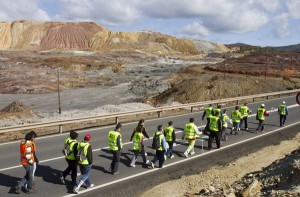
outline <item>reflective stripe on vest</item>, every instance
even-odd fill
[[[240,112],[243,117],[246,116],[250,115],[248,114],[249,108],[246,106],[241,106],[240,108]]]
[[[209,128],[211,131],[215,131],[218,132],[219,130],[218,123],[219,117],[213,116],[210,118],[210,123]]]
[[[119,132],[115,131],[111,131],[108,133],[109,149],[109,150],[113,150],[114,151],[118,150],[117,141],[118,136],[120,136],[120,144],[122,149],[122,143],[121,134]]]
[[[143,138],[143,134],[138,132],[135,132],[133,139],[133,150],[138,150],[138,151],[142,150],[142,145],[141,143]]]
[[[280,115],[286,115],[286,105],[281,104],[281,105],[278,106],[279,111]]]
[[[265,114],[264,116],[265,109],[263,108],[258,108],[257,115],[258,113],[258,119],[261,120],[265,120]]]
[[[226,114],[222,114],[223,127],[227,127],[226,128],[228,127],[228,124],[226,120],[227,115]]]
[[[235,110],[233,110],[231,114],[232,121],[235,123],[239,123],[240,121],[240,117],[241,115],[239,111]]]
[[[87,155],[88,147],[91,145],[87,142],[82,142],[78,143],[78,148],[77,148],[79,152],[79,150],[82,146],[83,147],[85,148],[83,149],[85,158],[84,160],[80,162],[79,160],[78,163],[78,164],[87,165],[89,164],[87,159]]]
[[[70,138],[68,138],[64,141],[64,145],[66,149],[69,144],[69,146],[67,152],[69,153],[64,157],[67,159],[72,160],[76,160],[74,153],[74,145],[75,145],[77,141]]]
[[[165,138],[166,136],[166,141],[169,142],[173,141],[173,136],[174,128],[171,126],[166,127],[164,130],[166,135]]]
[[[207,118],[210,118],[212,115],[212,107],[207,107],[206,106],[205,111]]]
[[[188,139],[194,139],[196,137],[196,133],[194,129],[194,123],[189,123],[185,125],[185,138]]]
[[[22,140],[20,144],[20,158],[22,165],[29,165],[34,163],[34,155],[33,155],[35,151],[34,143],[32,141],[28,141]]]

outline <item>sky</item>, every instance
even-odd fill
[[[0,21],[4,22],[8,21],[23,20],[76,22],[85,21],[92,21],[113,31],[138,31],[147,30],[167,34],[181,38],[190,38],[226,44],[239,43],[261,46],[284,46],[300,43],[300,0],[9,0],[0,0]]]

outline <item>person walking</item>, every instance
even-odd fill
[[[216,140],[217,148],[219,149],[221,147],[220,138],[220,133],[222,130],[222,123],[220,118],[219,117],[219,112],[217,111],[214,116],[211,117],[209,121],[209,129],[210,133],[208,143],[208,150],[211,150],[212,148],[212,144],[214,138]]]
[[[108,135],[109,149],[111,152],[113,156],[113,159],[110,166],[110,170],[113,175],[119,174],[120,173],[118,170],[120,160],[121,156],[122,144],[122,136],[120,132],[121,132],[122,124],[120,123],[118,123],[113,131],[109,131]]]
[[[262,103],[260,108],[258,108],[256,116],[256,118],[259,122],[258,126],[256,130],[256,133],[258,133],[259,129],[262,133],[264,129],[264,126],[265,116],[269,116],[269,114],[265,109],[265,105],[263,104]]]
[[[219,103],[216,108],[213,109],[213,111],[212,115],[215,115],[216,113],[217,111],[219,115],[219,118],[222,114],[221,106]]]
[[[172,154],[173,150],[173,146],[176,139],[176,136],[172,121],[169,121],[168,126],[164,128],[164,135],[166,139],[166,143],[167,142],[169,147],[168,150],[168,151],[166,155],[167,157],[172,159],[173,157],[174,159],[174,155]]]
[[[221,117],[222,125],[221,138],[223,141],[227,141],[228,137],[226,134],[226,131],[228,127],[228,123],[232,124],[232,120],[228,117],[227,113],[227,109],[224,109],[222,114]]]
[[[133,140],[133,152],[134,154],[131,160],[130,166],[133,167],[135,167],[135,164],[138,156],[141,152],[141,154],[143,160],[143,164],[144,166],[149,163],[149,160],[146,160],[146,157],[144,147],[144,135],[142,133],[142,128],[140,127],[138,127],[134,135]]]
[[[92,185],[89,179],[89,175],[92,167],[93,159],[92,148],[89,142],[91,137],[90,134],[86,134],[83,141],[79,143],[78,142],[77,151],[78,149],[77,158],[78,162],[81,173],[82,174],[81,177],[77,183],[73,190],[73,192],[78,194],[79,192],[80,187],[85,183],[87,189],[91,188],[95,185],[93,183]]]
[[[244,106],[241,106],[239,111],[240,111],[241,114],[243,118],[241,119],[240,123],[240,127],[241,129],[244,122],[244,124],[245,130],[248,131],[248,116],[250,112],[249,107],[248,109],[247,103],[244,103]]]
[[[232,130],[231,130],[230,134],[232,135],[234,130],[236,130],[235,135],[237,135],[240,130],[240,122],[243,117],[242,116],[240,112],[239,111],[239,106],[236,106],[234,110],[232,110],[231,117],[233,124]]]
[[[154,143],[156,140],[157,147],[155,147],[156,153],[156,154],[153,159],[150,163],[151,167],[154,168],[155,166],[156,161],[159,160],[159,168],[162,168],[165,160],[165,154],[167,153],[167,149],[166,142],[165,138],[163,134],[163,126],[161,125],[158,126],[158,130],[159,131],[155,132],[153,139],[153,144],[156,144]]]
[[[135,133],[136,132],[138,127],[141,127],[142,133],[146,138],[150,139],[148,133],[147,135],[146,129],[144,125],[145,121],[146,120],[142,119],[141,120],[140,119],[138,123],[134,128],[134,130],[131,136],[130,141],[132,141]]]
[[[73,184],[76,184],[77,172],[77,161],[75,155],[77,155],[77,149],[78,143],[77,141],[78,133],[72,130],[69,135],[71,136],[64,140],[64,147],[63,152],[65,156],[65,158],[68,164],[68,166],[61,174],[60,179],[63,184],[65,184],[65,182],[66,176],[70,174],[71,171],[71,179]]]
[[[280,117],[280,127],[285,126],[286,117],[288,116],[288,109],[286,105],[286,102],[284,101],[283,100],[282,105],[281,103],[278,107],[278,113]]]
[[[34,142],[34,140],[37,136],[36,132],[34,131],[30,131],[30,132],[26,134],[24,140],[21,140],[20,145],[20,157],[21,163],[23,166],[26,172],[24,177],[19,181],[17,186],[15,187],[16,193],[20,194],[21,193],[21,189],[24,188],[26,194],[27,193],[34,193],[37,189],[33,188],[34,182],[34,174],[36,167],[36,163],[40,163],[39,162],[36,155],[36,146]]]
[[[195,142],[197,135],[201,135],[203,133],[199,132],[199,131],[197,127],[194,123],[194,118],[190,118],[190,122],[185,125],[185,128],[182,137],[183,140],[185,137],[187,141],[188,139],[188,143],[189,145],[187,149],[184,153],[184,155],[187,159],[189,153],[191,152],[192,154],[191,150],[194,148]]]
[[[209,123],[208,125],[209,119],[212,115],[213,111],[212,104],[208,104],[210,105],[208,106],[204,109],[204,112],[202,116],[202,120],[203,122],[205,115],[207,118],[207,123],[204,130],[204,133],[207,133],[209,125]]]

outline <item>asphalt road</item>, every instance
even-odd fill
[[[257,123],[254,116],[250,117],[248,121],[250,130],[239,134],[230,136],[228,141],[224,142],[222,149],[215,149],[211,151],[207,152],[207,142],[204,142],[204,149],[202,154],[201,141],[196,142],[195,155],[185,158],[181,154],[188,148],[184,140],[178,140],[178,145],[174,147],[175,158],[169,159],[165,162],[165,168],[161,169],[157,168],[153,169],[142,167],[142,158],[139,157],[135,168],[128,167],[132,156],[131,150],[133,145],[129,140],[132,131],[136,123],[127,123],[123,125],[122,132],[124,146],[122,159],[119,168],[120,174],[113,176],[108,171],[111,161],[112,156],[107,149],[108,144],[107,139],[107,134],[114,126],[105,127],[80,131],[78,140],[82,140],[85,134],[91,134],[91,143],[93,150],[94,162],[90,177],[91,182],[95,184],[94,188],[88,190],[81,188],[79,196],[138,196],[144,191],[162,182],[172,179],[178,178],[183,175],[198,173],[205,170],[214,165],[223,165],[239,157],[271,144],[275,144],[281,141],[297,134],[299,130],[300,114],[299,106],[296,104],[295,95],[290,97],[264,101],[267,110],[276,108],[284,99],[289,107],[289,114],[286,127],[279,128],[279,117],[275,109],[267,119],[265,131],[259,134],[255,134],[255,130]],[[72,196],[72,186],[70,181],[70,177],[67,177],[66,185],[61,184],[58,176],[62,170],[66,168],[67,164],[61,152],[64,140],[69,134],[62,134],[60,135],[41,137],[36,139],[37,149],[37,154],[41,163],[37,166],[35,178],[36,186],[38,190],[33,196]],[[24,174],[25,171],[19,162],[19,142],[12,142],[0,144],[0,153],[1,157],[0,168],[0,197],[17,195],[13,188]],[[188,121],[190,117],[195,117],[197,126],[201,124],[200,120],[203,112],[196,112],[188,114],[172,117],[149,120],[146,120],[145,126],[149,135],[152,136],[159,124],[167,125],[168,121],[173,120],[177,133],[177,138],[181,139],[182,130],[184,126]],[[150,148],[151,140],[146,140],[146,150],[148,153],[148,160],[153,158],[154,152]],[[255,113],[261,103],[249,103],[249,107]],[[19,194],[20,197],[26,194]],[[230,113],[232,108],[228,108]],[[212,147],[217,147],[214,143]]]

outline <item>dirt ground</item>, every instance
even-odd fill
[[[297,163],[297,168],[299,172],[299,161],[300,133],[294,139],[283,141],[278,145],[270,146],[262,149],[259,151],[249,155],[247,155],[226,166],[215,167],[199,174],[190,176],[184,176],[177,180],[173,180],[159,185],[149,190],[142,195],[144,197],[150,197],[155,196],[159,197],[190,196],[261,196],[268,196],[267,193],[261,193],[260,190],[264,183],[270,185],[270,181],[265,181],[262,183],[256,183],[255,181],[246,189],[238,195],[236,195],[235,185],[246,177],[254,176],[255,172],[263,172],[264,175],[271,177],[272,173],[269,172],[276,167],[268,168],[267,167],[279,163],[277,164],[284,167],[288,172],[293,174],[293,171],[288,168],[289,165],[280,164],[279,160],[287,160],[286,156],[297,149],[299,153],[295,156]],[[286,189],[285,193],[276,193],[273,191],[269,196],[300,196],[299,175],[296,179],[298,185],[296,188],[290,189],[290,194]],[[222,194],[216,194],[213,192],[222,187]],[[279,178],[274,178],[276,183]],[[278,174],[284,174],[282,171]],[[281,181],[285,179],[281,177]],[[286,182],[290,185],[292,183]]]

